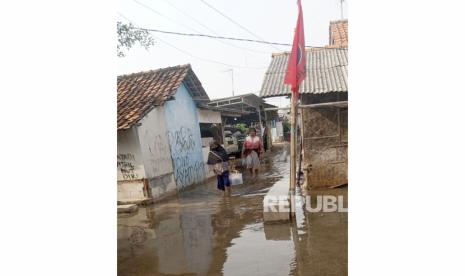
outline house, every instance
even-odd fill
[[[329,32],[329,46],[332,47],[348,47],[348,20],[346,19],[341,19],[343,20],[330,21]]]
[[[330,47],[311,48],[306,49],[307,67],[307,76],[300,86],[300,106],[297,120],[301,135],[297,140],[302,155],[302,166],[304,173],[305,184],[310,188],[335,186],[348,183],[347,175],[348,125],[348,93],[347,78],[348,56],[346,47],[337,47],[338,42],[344,45],[343,41],[347,42],[347,32],[337,31],[347,25],[347,21],[344,22],[331,22],[331,42]],[[268,97],[289,96],[291,92],[289,86],[284,84],[284,79],[290,52],[272,54],[272,60],[265,75],[260,94],[264,98]]]
[[[118,201],[137,201],[151,199],[159,199],[174,194],[179,190],[196,183],[202,182],[207,176],[205,162],[205,152],[200,129],[200,122],[221,122],[219,111],[200,110],[199,106],[209,102],[209,98],[196,75],[189,64],[120,76],[117,80],[117,165]]]

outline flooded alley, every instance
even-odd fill
[[[118,267],[118,275],[283,275],[347,275],[347,213],[336,212],[326,213],[308,213],[301,208],[297,209],[295,221],[289,223],[265,224],[263,220],[263,199],[267,191],[275,184],[283,181],[289,184],[289,167],[288,144],[274,145],[273,152],[268,152],[259,177],[255,179],[245,176],[243,185],[233,186],[233,197],[222,197],[216,190],[216,179],[182,192],[170,199],[145,207],[140,207],[136,214],[118,214],[118,249],[117,253]],[[311,191],[315,194],[343,195],[345,202],[347,197],[347,187],[329,190]]]

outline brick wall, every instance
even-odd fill
[[[334,46],[343,47],[347,47],[348,45],[348,21],[346,20],[339,20],[337,21],[332,21],[330,22],[329,33],[329,45]]]

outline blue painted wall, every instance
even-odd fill
[[[167,101],[164,106],[165,108],[165,115],[167,134],[170,146],[174,172],[177,188],[179,189],[201,181],[205,179],[201,139],[197,109],[195,103],[190,95],[184,85],[181,85],[175,95],[175,100]]]

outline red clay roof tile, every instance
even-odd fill
[[[330,31],[329,38],[329,45],[332,46],[343,47],[347,47],[348,45],[348,21],[349,20],[346,19],[342,20],[332,21],[330,22],[329,33]]]
[[[193,86],[197,91],[188,91],[194,93],[201,95],[200,100],[209,100],[208,96],[202,86],[189,64],[176,66],[126,75],[118,76],[117,81],[117,122],[118,130],[127,129],[144,117],[153,107],[163,105],[165,101],[174,95],[181,84],[186,81],[186,85],[191,90]],[[189,74],[190,78],[186,78]]]

